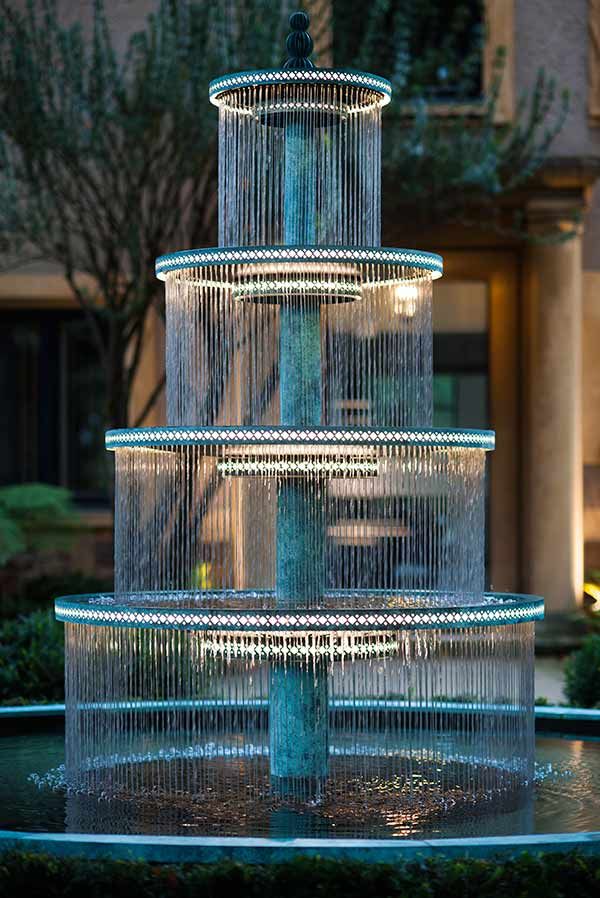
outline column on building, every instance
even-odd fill
[[[525,591],[545,596],[547,617],[550,622],[575,611],[581,601],[583,578],[583,500],[582,475],[582,236],[573,219],[573,202],[549,197],[530,202],[527,209],[531,238],[526,250],[525,287],[523,299],[523,357],[522,379],[524,423],[523,496],[523,584]],[[563,232],[565,239],[560,241],[548,240],[551,230]]]

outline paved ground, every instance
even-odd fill
[[[535,666],[535,697],[545,697],[551,704],[556,704],[566,701],[563,689],[564,664],[567,656],[560,657],[550,656],[536,657]]]

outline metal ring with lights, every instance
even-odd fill
[[[492,451],[495,445],[494,431],[450,428],[410,428],[398,429],[346,427],[310,427],[302,428],[279,426],[234,426],[204,427],[164,426],[110,430],[106,432],[105,445],[108,450],[142,447],[162,449],[180,445],[227,446],[270,446],[284,448],[287,455],[292,453],[292,447],[297,447],[304,453],[308,447],[323,447],[320,458],[327,456],[326,448],[330,448],[333,455],[343,449],[369,449],[373,447],[428,447],[440,449],[457,448],[466,448]]]
[[[420,250],[386,247],[303,246],[253,246],[249,247],[217,247],[183,250],[159,256],[156,260],[156,276],[164,281],[170,273],[190,269],[212,266],[281,264],[308,265],[314,270],[315,263],[324,263],[328,265],[387,265],[402,266],[413,270],[413,274],[426,273],[433,279],[441,277],[443,272],[443,260],[440,255]],[[256,274],[263,273],[257,269]]]
[[[212,104],[218,106],[227,104],[228,99],[232,92],[238,92],[250,88],[259,88],[265,86],[274,86],[291,87],[302,85],[345,87],[353,88],[365,91],[366,96],[355,111],[360,111],[377,106],[385,106],[391,101],[392,85],[387,79],[370,73],[348,69],[317,68],[295,69],[272,68],[268,69],[244,71],[224,75],[211,81],[209,85],[209,99]]]
[[[485,593],[479,603],[464,605],[438,605],[416,604],[411,607],[389,608],[330,607],[309,609],[249,608],[181,607],[157,607],[144,601],[143,594],[139,594],[139,604],[133,594],[126,602],[110,594],[71,596],[55,599],[56,619],[69,623],[117,627],[212,631],[242,633],[350,633],[429,629],[466,628],[512,624],[537,620],[543,618],[543,601],[540,597],[500,593]]]

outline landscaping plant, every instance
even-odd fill
[[[565,667],[565,691],[568,702],[572,705],[591,708],[600,707],[600,634],[592,634],[585,639],[580,649],[572,653],[567,660]]]
[[[525,854],[511,860],[435,859],[385,864],[315,858],[304,858],[267,866],[231,863],[182,865],[156,864],[140,861],[59,857],[15,851],[0,855],[0,894],[5,898],[26,895],[32,898],[74,898],[84,895],[88,898],[166,898],[180,898],[228,896],[234,898],[311,898],[318,895],[332,898],[457,898],[470,895],[479,898],[537,898],[563,898],[568,895],[584,898],[596,898],[600,881],[600,858],[572,853],[532,856]]]

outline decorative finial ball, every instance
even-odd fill
[[[300,11],[291,15],[289,20],[291,29],[292,29],[286,40],[286,46],[288,54],[288,58],[283,64],[284,69],[311,69],[315,66],[309,58],[313,48],[313,42],[311,37],[307,30],[309,26],[309,16],[305,13]]]
[[[295,31],[306,31],[309,26],[309,16],[304,12],[300,11],[291,15],[289,21],[290,27]]]
[[[286,40],[286,47],[290,57],[297,58],[307,57],[311,54],[313,47],[313,42],[311,37],[306,31],[292,31],[288,36]]]

